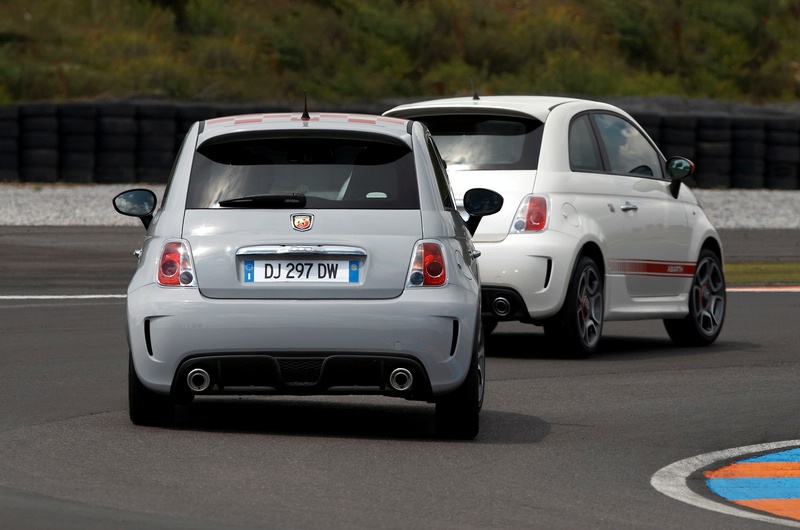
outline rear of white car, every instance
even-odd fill
[[[138,268],[128,290],[128,327],[131,352],[131,417],[134,423],[151,424],[170,420],[175,403],[188,402],[196,396],[219,394],[376,394],[437,403],[437,429],[446,436],[475,437],[483,394],[484,361],[479,309],[479,278],[468,231],[452,202],[446,177],[426,129],[421,124],[388,118],[332,114],[235,116],[199,123],[190,131],[180,153],[161,209],[145,221],[148,229]]]
[[[503,195],[506,206],[496,215],[484,221],[473,237],[480,252],[485,326],[489,329],[500,320],[517,320],[542,325],[564,355],[585,356],[596,349],[604,320],[663,319],[671,337],[679,343],[710,344],[718,335],[724,316],[724,280],[721,267],[722,253],[719,238],[692,193],[679,179],[691,173],[691,163],[679,158],[668,164],[650,139],[627,113],[611,105],[578,99],[526,96],[490,96],[433,100],[396,107],[384,115],[420,120],[429,126],[446,162],[456,195],[471,187],[488,185]],[[709,265],[711,272],[700,278],[697,271],[703,269],[702,251],[714,257]],[[676,169],[686,167],[686,173],[678,177]]]

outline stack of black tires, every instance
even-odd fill
[[[176,154],[177,110],[176,105],[161,103],[137,104],[136,113],[138,126],[136,159],[137,177],[138,182],[161,183],[166,183]]]
[[[13,105],[7,106],[0,106],[0,182],[13,182],[18,180],[19,168],[19,132],[18,107]]]
[[[667,114],[662,117],[661,140],[661,150],[665,157],[669,158],[675,156],[679,156],[687,158],[693,161],[696,159],[696,152],[695,148],[696,138],[697,116],[691,116],[673,115]],[[693,185],[696,183],[691,179],[686,179],[686,184]]]
[[[59,178],[59,142],[60,138],[58,128],[57,105],[49,103],[23,105],[19,107],[19,175],[21,180],[50,183],[57,182]]]
[[[797,189],[800,182],[798,178],[798,170],[800,166],[800,119],[776,119],[769,119],[766,124],[766,167],[765,186],[771,189]]]
[[[95,171],[95,182],[102,183],[131,183],[136,181],[137,141],[138,126],[136,116],[136,106],[126,103],[100,103],[97,108],[97,153]]]
[[[756,117],[739,117],[732,120],[731,139],[732,137],[731,187],[745,189],[759,189],[765,187],[765,162],[766,146],[765,119]]]
[[[70,103],[61,105],[58,110],[59,124],[59,155],[60,177],[63,182],[76,183],[90,183],[94,181],[94,173],[96,162],[96,118],[97,110],[96,106],[85,103]]]
[[[698,187],[707,188],[727,188],[731,186],[732,154],[732,121],[730,117],[724,116],[700,116],[697,120],[695,151],[696,157],[694,161],[696,165],[695,179]]]

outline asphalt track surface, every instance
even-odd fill
[[[383,398],[350,397],[217,399],[198,403],[182,411],[176,428],[139,428],[128,422],[126,406],[126,352],[123,293],[136,261],[132,254],[144,234],[141,229],[0,227],[0,525],[4,528],[570,528],[775,528],[774,524],[711,511],[677,501],[651,487],[652,475],[675,461],[734,447],[799,439],[797,317],[800,293],[729,293],[726,325],[716,345],[701,350],[672,347],[660,322],[608,323],[599,353],[587,361],[562,360],[549,353],[539,328],[512,324],[501,325],[488,342],[487,389],[480,436],[472,442],[444,442],[433,435],[433,406]],[[722,233],[728,259],[796,259],[797,232]],[[111,298],[56,298],[52,295],[115,295]],[[698,492],[712,502],[723,502],[708,492]]]

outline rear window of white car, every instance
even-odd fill
[[[296,207],[330,209],[419,209],[419,199],[413,152],[405,144],[381,141],[375,138],[325,136],[283,137],[216,137],[200,145],[195,155],[190,178],[186,208],[201,209],[226,207],[285,208]],[[284,202],[272,199],[289,198]],[[299,205],[292,196],[303,202]]]
[[[537,168],[542,138],[543,124],[535,119],[482,115],[442,115],[440,116],[424,116],[419,118],[429,129],[443,158],[451,169],[492,170],[524,170]]]

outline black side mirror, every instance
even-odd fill
[[[116,211],[123,215],[140,218],[145,228],[148,228],[153,218],[152,213],[154,212],[157,202],[157,197],[151,190],[143,189],[133,189],[118,194],[113,200],[113,205]]]
[[[481,188],[468,189],[463,198],[464,208],[470,216],[466,223],[467,228],[472,236],[474,234],[482,217],[497,213],[503,207],[503,197],[495,191]]]
[[[693,162],[683,157],[673,157],[666,161],[666,171],[668,175],[672,180],[670,184],[670,190],[674,198],[677,198],[679,193],[681,183],[683,179],[690,177],[694,174],[695,166]]]

